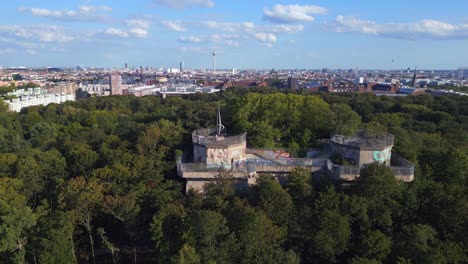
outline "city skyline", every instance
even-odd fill
[[[350,3],[336,0],[320,1],[254,1],[240,0],[235,2],[218,0],[146,0],[113,2],[104,0],[40,1],[21,0],[2,4],[4,13],[0,21],[0,66],[66,66],[83,65],[99,67],[120,67],[124,64],[178,68],[179,62],[184,60],[184,67],[212,69],[212,52],[216,49],[216,68],[249,68],[254,69],[279,68],[301,69],[325,68],[402,69],[417,66],[421,69],[455,69],[466,64],[468,60],[468,17],[464,12],[468,7],[468,3],[452,0],[444,1],[444,6],[438,1],[406,1],[400,0],[375,2],[363,0]]]

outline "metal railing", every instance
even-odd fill
[[[268,160],[246,160],[245,162],[229,164],[216,164],[194,163],[183,163],[178,165],[178,170],[180,173],[189,172],[198,172],[202,173],[206,172],[217,173],[227,172],[232,173],[251,173],[259,171],[266,171],[270,172],[277,171],[279,172],[284,171],[290,171],[294,168],[299,167],[311,169],[314,168],[318,168],[319,169],[323,167],[325,160],[321,159],[291,159],[287,161],[281,159],[281,163]]]
[[[391,159],[391,167],[390,167],[396,176],[413,176],[415,171],[415,169],[414,164],[407,160],[399,156],[394,154]]]
[[[414,176],[414,167],[402,167],[390,166],[391,169],[395,175],[396,176]]]
[[[216,136],[216,129],[213,128],[209,129],[203,129],[195,130],[192,134],[192,142],[195,144],[210,146],[215,146],[226,147],[231,145],[246,144],[246,133],[238,135],[230,136]]]
[[[330,142],[342,145],[347,146],[362,148],[384,148],[390,146],[394,144],[394,136],[388,133],[375,131],[365,130],[361,130],[354,136],[333,135]]]
[[[343,179],[344,177],[342,176],[347,175],[359,176],[361,167],[357,166],[343,165],[338,165],[334,164],[329,160],[327,160],[327,168],[330,173],[332,178],[336,180]]]
[[[327,166],[328,170],[334,178],[339,179],[344,175],[356,175],[356,176],[360,175],[360,170],[361,172],[362,167],[358,166],[342,165],[337,165],[327,159]],[[396,156],[392,160],[396,166],[390,166],[390,168],[396,177],[410,177],[414,176],[414,172],[415,170],[414,165],[410,162],[400,157]]]
[[[255,165],[253,164],[246,164],[238,165],[224,164],[222,165],[216,164],[194,163],[183,163],[179,165],[179,171],[184,172],[219,172],[219,173],[223,172],[244,173],[250,173],[255,171]]]
[[[287,158],[283,159],[247,159],[245,163],[252,164],[266,166],[279,166],[300,167],[322,167],[325,163],[325,159],[317,159],[297,158]]]

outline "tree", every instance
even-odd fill
[[[23,80],[23,79],[22,75],[18,74],[13,74],[12,77],[14,81],[19,81]]]
[[[72,176],[83,176],[87,177],[90,175],[93,168],[98,159],[98,154],[91,149],[89,145],[81,143],[78,143],[69,148],[66,156],[67,160],[68,167],[70,170]]]
[[[392,245],[391,239],[384,234],[378,230],[374,231],[370,231],[366,233],[362,239],[361,244],[359,251],[361,256],[367,258],[382,261],[389,255],[391,251]]]
[[[174,263],[179,264],[198,264],[202,263],[200,257],[196,252],[194,248],[187,244],[184,244],[182,248],[179,250],[178,254]]]
[[[333,132],[337,134],[352,136],[356,133],[361,123],[361,117],[355,112],[352,109],[349,105],[345,104],[336,104],[331,106],[331,123],[333,127]]]
[[[310,183],[311,177],[311,173],[307,169],[301,168],[295,168],[288,176],[288,180],[286,185],[286,189],[292,198],[296,206],[300,206],[312,193],[313,189]]]
[[[77,263],[75,255],[75,251],[71,234],[74,232],[74,224],[66,212],[59,211],[51,212],[49,208],[45,207],[43,213],[38,217],[38,221],[34,235],[35,238],[31,244],[33,257],[30,257],[29,262],[37,261],[40,263]]]
[[[249,137],[249,142],[256,147],[273,147],[276,141],[280,141],[284,140],[298,142],[304,140],[302,132],[307,131],[312,135],[319,136],[328,134],[327,124],[330,111],[328,104],[318,97],[312,96],[303,96],[292,94],[269,94],[265,95],[249,93],[236,102],[233,119],[236,132],[247,132]]]
[[[371,259],[360,257],[356,257],[351,260],[351,264],[381,264],[382,262],[377,260]]]
[[[170,204],[170,203],[160,210],[158,214],[154,215],[151,225],[150,232],[151,230],[151,238],[155,243],[157,260],[161,263],[168,263],[178,252],[182,248],[184,244],[182,237],[184,230],[184,219],[187,214],[184,207],[179,204]],[[189,249],[185,249],[189,252]]]
[[[239,240],[241,256],[239,258],[239,262],[243,264],[264,263],[286,263],[286,260],[292,261],[291,263],[297,263],[297,258],[292,257],[292,252],[285,252],[282,248],[286,234],[285,230],[274,225],[273,223],[263,211],[257,211],[239,200],[236,200],[228,213],[229,228],[235,232]]]
[[[112,260],[113,264],[116,264],[116,249],[114,245],[110,242],[108,238],[105,234],[106,234],[103,228],[98,228],[97,231],[102,241],[104,247],[109,249],[111,252],[112,256]]]
[[[361,171],[361,176],[353,185],[351,189],[352,193],[368,199],[368,213],[371,224],[374,228],[381,228],[390,229],[393,222],[393,212],[397,210],[399,202],[401,198],[401,189],[393,173],[389,167],[384,164],[377,163],[373,163],[365,166]]]
[[[10,110],[8,109],[10,109],[8,104],[3,100],[0,100],[0,113],[4,113],[8,111]]]
[[[386,197],[393,195],[399,191],[399,187],[394,175],[390,168],[384,164],[378,163],[377,162],[365,166],[361,171],[359,179],[354,183],[353,190],[354,193],[362,196],[376,200],[380,200]]]
[[[196,251],[201,257],[202,263],[229,263],[234,262],[234,257],[232,253],[238,251],[236,241],[233,234],[228,230],[227,221],[223,215],[217,212],[208,210],[200,210],[189,215],[186,224],[187,230],[183,235],[184,240],[190,245],[194,247]]]
[[[435,175],[436,179],[445,183],[466,184],[468,177],[468,155],[461,150],[451,148],[447,152],[442,154],[437,161]]]
[[[19,157],[15,167],[17,177],[28,183],[24,188],[24,192],[30,200],[33,205],[38,205],[42,199],[46,199],[50,207],[57,207],[57,197],[59,194],[61,186],[67,175],[67,167],[66,160],[58,150],[54,149],[46,151],[42,151],[38,149],[32,149],[27,153]]]
[[[23,183],[21,180],[9,178],[0,178],[0,259],[14,263],[25,263],[25,247],[28,242],[30,234],[28,232],[36,223],[37,218],[31,208],[27,206],[27,201],[25,196],[20,193],[22,193]]]
[[[335,211],[327,210],[322,213],[318,218],[318,226],[311,238],[312,252],[317,255],[322,259],[334,262],[340,254],[346,251],[351,234],[350,226],[348,218]]]
[[[263,210],[274,223],[285,228],[288,224],[289,220],[293,210],[293,205],[292,198],[274,178],[269,175],[261,175],[257,180],[256,186],[252,188],[251,192],[252,194],[252,202],[261,210]],[[278,210],[279,207],[282,210]]]
[[[438,242],[437,235],[436,231],[430,226],[426,225],[416,225],[404,226],[402,232],[399,234],[397,242],[395,255],[409,260],[413,263],[431,263],[431,259],[434,255],[434,248],[437,247]]]
[[[163,159],[168,147],[163,145],[162,144],[162,140],[161,129],[156,126],[152,126],[147,129],[139,138],[138,143],[136,147],[139,153],[140,154],[152,157],[158,157],[159,159]]]
[[[226,172],[227,173],[221,172],[215,179],[215,180],[209,183],[204,186],[204,192],[206,195],[204,202],[205,206],[211,209],[221,211],[225,210],[230,204],[230,202],[236,194],[235,185],[235,179],[230,174]]]
[[[70,180],[67,185],[64,191],[63,196],[68,209],[71,210],[71,214],[76,221],[84,227],[88,233],[93,263],[96,263],[94,249],[94,241],[92,233],[92,227],[93,218],[100,208],[102,202],[104,187],[94,178],[87,179],[83,177],[78,177]]]

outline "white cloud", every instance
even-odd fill
[[[24,26],[15,25],[9,26],[5,25],[0,27],[0,34],[8,37],[12,37],[34,41],[49,43],[63,43],[71,41],[75,39],[62,28],[57,26],[46,25]]]
[[[113,27],[106,29],[103,33],[106,35],[118,37],[123,38],[127,38],[133,36],[133,37],[142,38],[147,38],[149,35],[150,22],[146,20],[140,19],[130,19],[125,21],[127,28],[117,28]]]
[[[224,34],[212,34],[210,38],[213,43],[218,43],[229,46],[236,47],[240,46],[240,43],[238,42],[242,37],[238,35]]]
[[[174,31],[181,32],[188,30],[182,25],[183,24],[179,21],[173,21],[165,20],[161,22],[161,23],[168,28]]]
[[[129,28],[129,33],[134,36],[140,38],[144,38],[148,37],[149,33],[148,29],[150,28],[150,22],[146,20],[140,19],[129,19],[131,20],[126,20],[126,24],[130,29]]]
[[[241,31],[250,32],[255,29],[255,24],[251,22],[242,22],[238,23],[234,22],[225,22],[209,21],[206,21],[202,22],[202,25],[209,28],[210,29],[223,31],[228,32],[236,32]]]
[[[274,34],[270,33],[262,32],[258,32],[260,33],[256,33],[254,36],[256,39],[270,46],[275,43],[276,43],[277,39],[277,38]]]
[[[103,34],[114,36],[125,38],[129,37],[129,34],[124,30],[116,28],[109,28],[103,32],[105,33]]]
[[[315,20],[314,15],[321,14],[325,14],[327,11],[327,9],[319,6],[311,5],[285,5],[277,4],[270,8],[264,8],[263,12],[264,18],[270,21],[277,23],[284,23],[307,22],[311,22]]]
[[[32,55],[36,55],[39,49],[46,49],[49,51],[53,51],[60,50],[65,44],[75,40],[76,34],[57,26],[49,25],[2,25],[0,28],[0,47],[4,47],[2,51],[4,54],[11,53],[24,52],[27,54]]]
[[[179,42],[186,43],[198,43],[202,42],[202,39],[198,37],[194,36],[190,36],[186,37],[179,37],[178,40]]]
[[[18,11],[23,12],[29,12],[35,16],[47,17],[61,20],[74,21],[97,21],[106,19],[108,17],[101,12],[111,12],[113,8],[106,6],[79,6],[77,10],[54,10],[42,8],[30,8],[22,7],[18,8]]]
[[[140,38],[144,38],[148,37],[149,33],[148,30],[141,28],[133,28],[129,30],[130,34],[131,34],[136,37]]]
[[[180,47],[179,50],[184,53],[189,53],[206,54],[210,54],[210,50],[205,48],[200,47],[186,46],[182,46],[184,47]]]
[[[150,22],[146,20],[140,19],[129,19],[131,20],[126,20],[126,22],[127,26],[131,27],[142,28],[146,29],[150,27]]]
[[[118,37],[123,38],[127,38],[131,36],[139,38],[144,38],[148,37],[149,33],[148,30],[141,28],[119,29],[121,28],[109,28],[102,32],[106,35]]]
[[[428,19],[410,23],[390,23],[380,24],[374,21],[366,20],[362,20],[352,17],[337,16],[334,26],[337,32],[351,32],[400,39],[468,39],[468,23],[457,25],[435,20]]]
[[[182,43],[186,43],[197,44],[204,42],[210,42],[212,43],[225,45],[229,46],[236,47],[240,46],[239,40],[243,38],[242,36],[235,34],[212,34],[211,36],[203,38],[195,36],[182,36],[178,38],[178,41]]]
[[[16,50],[11,48],[8,48],[4,49],[0,49],[0,55],[11,54],[17,53],[16,52]]]
[[[55,17],[63,17],[64,15],[65,14],[61,11],[54,11],[46,9],[35,8],[31,8],[30,11],[33,15],[38,16]]]
[[[243,41],[247,41],[250,39],[254,39],[258,40],[263,44],[270,46],[276,43],[280,34],[295,34],[304,30],[304,26],[300,24],[257,24],[248,21],[240,22],[206,21],[192,23],[185,21],[170,21],[166,20],[161,22],[165,26],[175,31],[187,31],[187,26],[196,27],[200,27],[204,28],[204,31],[210,31],[213,33],[209,36],[189,37],[179,37],[177,40],[182,43],[194,43],[209,42],[222,45],[237,47],[241,45]]]
[[[209,8],[214,7],[214,2],[211,0],[155,0],[155,3],[159,5],[175,9],[183,9],[187,8],[198,7]]]
[[[242,24],[243,28],[247,31],[251,31],[255,28],[255,24],[251,22],[243,22]]]
[[[96,12],[97,8],[94,6],[79,6],[79,8],[80,12],[84,14],[91,13],[92,13]]]
[[[295,34],[304,30],[304,26],[299,24],[289,24],[257,25],[251,22],[227,22],[205,21],[201,23],[201,25],[211,30],[220,32],[224,32],[227,34],[213,34],[211,37],[211,42],[220,43],[231,46],[240,46],[240,41],[251,37],[256,39],[270,47],[277,42],[277,34]]]
[[[37,53],[37,51],[36,50],[28,49],[25,51],[30,55],[36,55]]]
[[[44,46],[43,44],[39,44],[35,42],[21,41],[16,40],[15,38],[7,37],[0,37],[0,46],[7,46],[6,48],[0,49],[0,54],[12,54],[17,52],[17,50],[25,50],[27,54],[34,55],[37,53],[36,50],[37,49]]]
[[[113,8],[108,6],[103,5],[103,6],[98,7],[103,11],[108,12],[112,12],[113,10]]]
[[[237,47],[241,46],[240,45],[240,43],[234,40],[230,39],[226,39],[224,43],[228,46]]]
[[[278,25],[274,25],[270,27],[271,32],[276,33],[288,33],[292,34],[293,33],[297,33],[303,31],[304,27],[303,25],[294,25],[284,24],[280,24]]]

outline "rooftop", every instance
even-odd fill
[[[331,138],[331,142],[337,144],[363,149],[381,149],[385,148],[389,146],[393,146],[394,142],[394,136],[388,133],[368,130],[359,130],[355,136],[351,136],[335,135]]]
[[[234,135],[230,136],[228,135],[224,135],[218,136],[216,128],[210,128],[206,129],[202,129],[196,130],[192,133],[192,143],[196,144],[208,146],[212,146],[225,147],[231,145],[244,144],[246,141],[246,133],[238,135]]]

